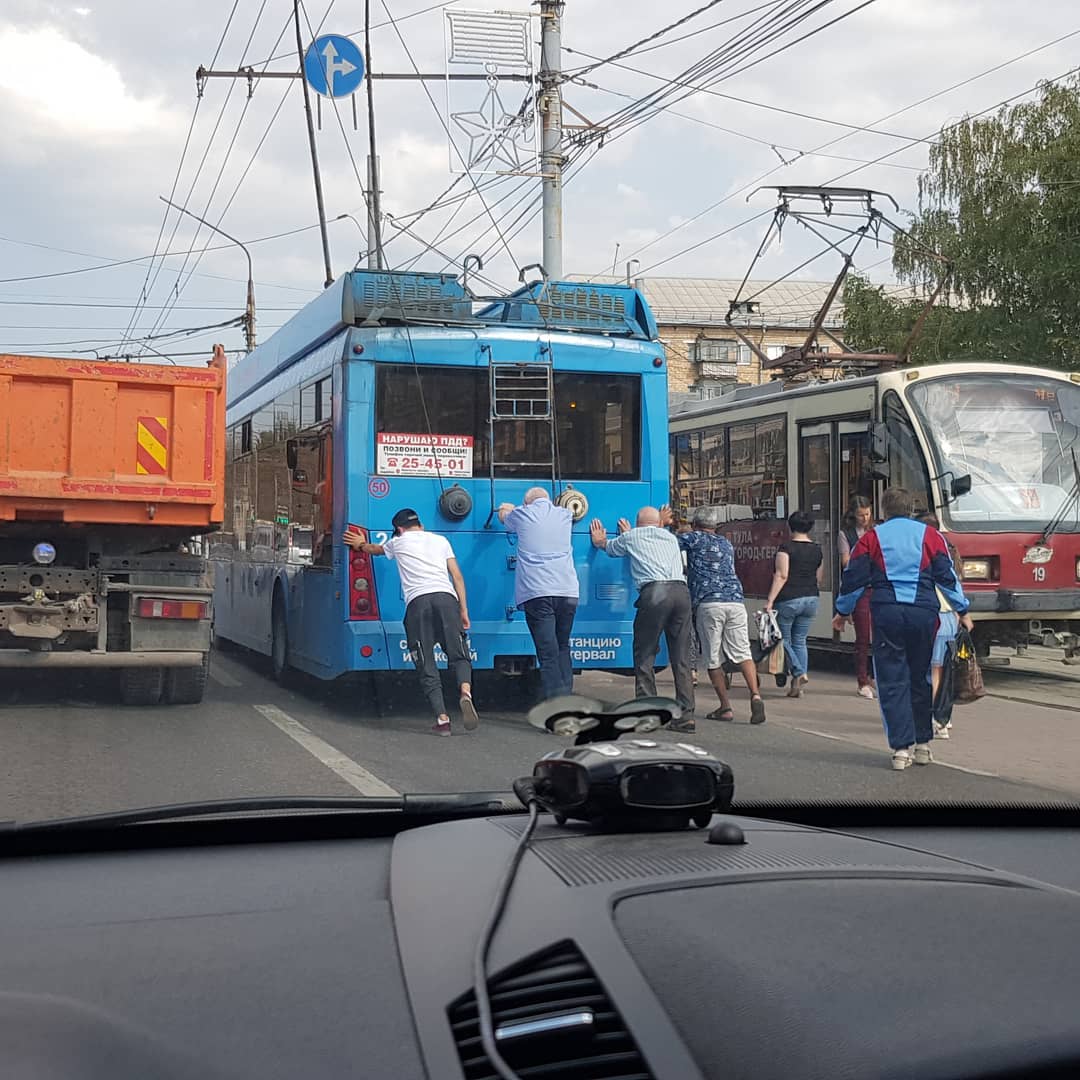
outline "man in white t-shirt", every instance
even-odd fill
[[[459,686],[460,706],[466,732],[472,732],[478,725],[479,719],[471,694],[471,668],[465,631],[470,627],[464,580],[450,544],[445,537],[425,531],[416,512],[411,509],[401,509],[392,518],[394,536],[384,545],[365,543],[361,533],[346,531],[344,543],[371,555],[384,555],[397,563],[406,605],[404,624],[410,651],[423,689],[436,716],[435,733],[445,736],[451,735],[451,721],[445,705],[441,677],[435,658],[435,645],[441,644]]]

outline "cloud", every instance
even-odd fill
[[[173,123],[171,113],[158,99],[140,99],[129,92],[115,66],[64,35],[59,29],[47,26],[20,29],[9,24],[0,26],[0,96],[7,99],[6,113],[22,113],[40,125],[41,133],[88,140],[103,136],[136,136],[148,130],[160,131]]]

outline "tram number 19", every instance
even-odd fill
[[[1033,567],[1032,571],[1034,582],[1044,582],[1046,578],[1046,567],[1041,565]]]

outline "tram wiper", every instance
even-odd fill
[[[171,821],[242,818],[251,816],[339,813],[344,815],[377,811],[396,811],[405,816],[471,816],[522,811],[521,803],[512,792],[481,791],[464,793],[445,793],[342,797],[324,796],[293,796],[255,797],[200,801],[41,821],[20,822],[14,821],[0,822],[0,836],[49,834],[144,825]]]
[[[1071,449],[1071,455],[1074,472],[1074,483],[1068,494],[1062,503],[1058,511],[1047,525],[1039,539],[1039,545],[1045,545],[1063,523],[1068,514],[1070,509],[1080,498],[1080,466],[1075,449]]]

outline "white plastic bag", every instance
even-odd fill
[[[759,610],[756,615],[758,634],[760,645],[763,650],[770,650],[782,641],[782,636],[776,616],[774,611]]]

